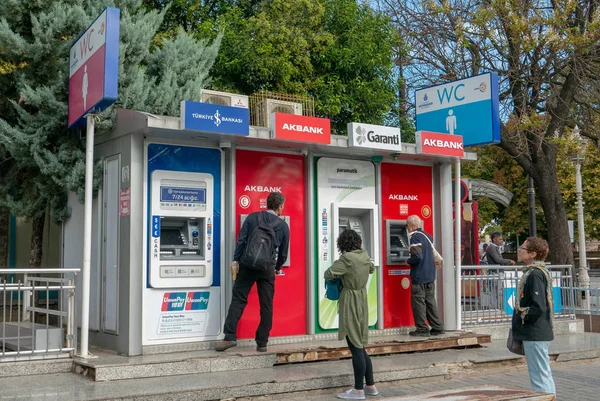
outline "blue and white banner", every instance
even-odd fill
[[[444,84],[422,89],[415,92],[416,116],[416,130],[463,136],[464,146],[482,145],[500,142],[499,96],[498,77],[496,73],[484,74]]]
[[[180,109],[181,129],[193,130],[211,133],[238,135],[249,136],[249,109],[197,102],[189,101],[182,101]]]

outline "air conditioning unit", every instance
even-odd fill
[[[271,123],[271,113],[277,112],[298,115],[302,115],[302,104],[293,102],[271,99],[266,99],[259,102],[258,103],[254,111],[255,116],[254,121],[256,121],[259,126],[270,127]]]
[[[201,102],[206,103],[228,106],[244,108],[248,108],[249,103],[248,96],[238,94],[234,94],[225,92],[221,92],[209,90],[202,90]]]

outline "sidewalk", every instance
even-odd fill
[[[61,373],[46,375],[0,378],[0,400],[58,400],[62,401],[83,400],[216,400],[267,395],[271,399],[315,399],[312,395],[298,398],[298,394],[284,394],[302,391],[327,391],[329,395],[324,396],[323,400],[333,399],[331,395],[338,389],[344,389],[352,383],[352,370],[350,361],[346,359],[326,362],[292,364],[261,368],[249,368],[235,371],[155,377],[104,382],[94,382],[83,376],[72,373]],[[435,387],[459,375],[481,373],[485,368],[508,368],[520,372],[516,376],[528,382],[526,369],[521,357],[509,353],[505,348],[505,340],[497,340],[482,348],[459,350],[452,350],[374,357],[373,362],[377,383],[383,390],[388,385],[384,382],[428,381]],[[557,336],[550,349],[551,353],[556,360],[554,364],[555,369],[565,361],[599,358],[600,354],[600,335],[584,333],[567,336]],[[232,359],[247,351],[240,347],[226,352]]]

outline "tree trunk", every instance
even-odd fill
[[[573,255],[570,249],[570,241],[568,225],[567,214],[561,191],[559,187],[555,165],[546,163],[542,166],[542,162],[535,166],[535,173],[534,178],[538,188],[537,192],[544,212],[548,233],[549,254],[547,260],[554,264],[573,264]]]
[[[46,213],[45,212],[39,216],[32,219],[32,233],[31,238],[30,249],[29,268],[37,268],[41,267],[41,264],[43,252],[43,237]]]
[[[9,236],[9,232],[10,214],[8,210],[0,208],[0,270],[8,267]]]

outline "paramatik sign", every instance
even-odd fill
[[[463,137],[458,135],[451,135],[425,131],[418,131],[415,133],[416,139],[417,153],[420,154],[459,158],[464,157],[464,150]]]
[[[73,129],[84,125],[85,121],[84,116],[89,113],[100,112],[111,104],[117,99],[118,85],[119,26],[120,9],[107,7],[83,34],[77,40],[70,50],[69,73],[69,93],[68,126]]]
[[[330,120],[322,118],[295,115],[284,113],[272,113],[271,118],[271,126],[273,129],[273,138],[280,139],[314,143],[330,144]]]

